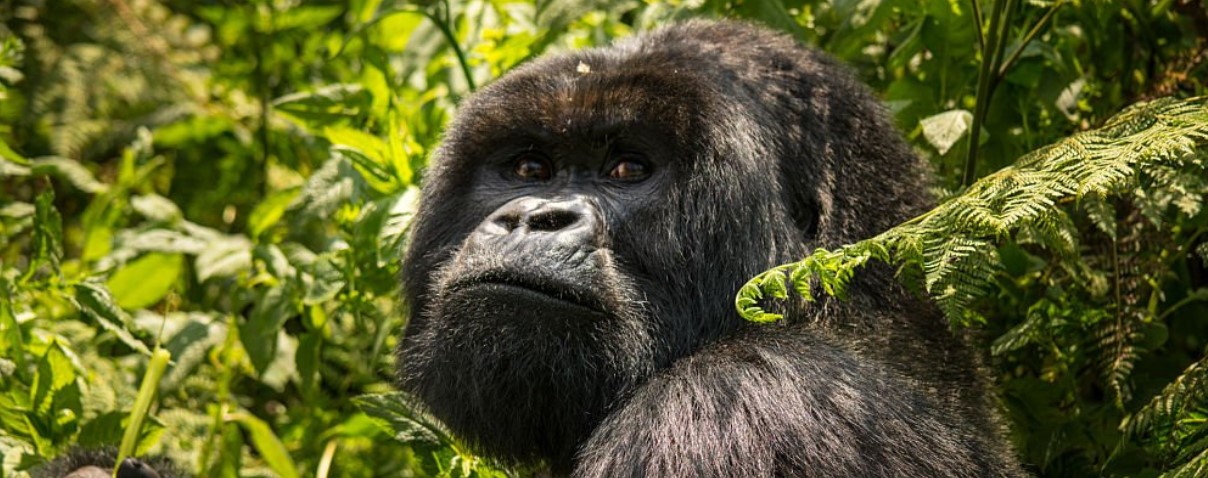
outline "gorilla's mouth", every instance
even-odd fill
[[[531,277],[523,275],[501,272],[493,272],[470,277],[456,281],[447,288],[449,293],[468,292],[477,288],[493,288],[497,290],[504,290],[513,295],[525,295],[543,301],[555,301],[594,314],[606,314],[606,309],[598,298],[580,288],[552,278],[542,277]]]

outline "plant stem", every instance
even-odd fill
[[[1015,0],[994,0],[986,46],[982,51],[982,63],[979,69],[978,86],[973,120],[970,133],[965,166],[961,185],[966,188],[976,179],[977,155],[980,135],[994,90],[998,82],[996,73],[1005,48],[1006,38],[1010,25],[1010,18],[1015,6]]]
[[[423,10],[423,14],[435,23],[445,37],[455,54],[470,91],[476,90],[476,85],[465,55],[456,37],[449,24],[452,20],[452,14],[450,6],[447,0],[443,0],[439,5],[443,5],[444,15],[438,15],[429,10]]]
[[[983,27],[983,19],[979,3],[980,0],[970,0],[973,19],[976,26],[975,32],[978,43],[979,49],[984,52],[986,49]]]

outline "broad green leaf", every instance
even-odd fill
[[[344,7],[337,5],[325,6],[296,6],[278,11],[273,16],[273,27],[278,31],[293,29],[307,30],[323,27],[337,18],[344,12]]]
[[[295,365],[302,389],[307,391],[314,390],[321,379],[319,372],[321,361],[321,353],[323,345],[323,338],[321,332],[308,332],[301,335],[295,355]]]
[[[278,349],[278,332],[287,319],[296,314],[291,289],[288,284],[270,288],[257,300],[251,313],[239,329],[239,337],[250,361],[257,372],[263,374],[276,356]]]
[[[34,235],[32,259],[27,274],[32,274],[39,264],[50,263],[53,269],[57,274],[62,253],[62,220],[58,211],[54,206],[55,195],[53,189],[48,188],[37,197],[35,209],[34,224]]]
[[[104,257],[112,252],[113,243],[113,229],[107,225],[103,224],[92,224],[88,229],[81,252],[81,259],[88,262],[95,261]]]
[[[338,156],[347,159],[364,181],[373,189],[384,194],[392,193],[398,189],[397,181],[388,168],[375,160],[371,159],[360,151],[343,146],[333,146],[333,156]]]
[[[83,447],[95,448],[103,446],[110,446],[120,442],[125,429],[124,422],[128,414],[122,411],[111,411],[93,418],[84,424],[78,437],[78,444]]]
[[[0,138],[0,159],[5,160],[0,162],[0,177],[9,173],[4,168],[14,168],[13,171],[24,170],[26,174],[19,174],[24,175],[29,173],[27,166],[30,164],[30,161],[20,154],[13,150],[7,142]]]
[[[303,215],[310,218],[328,220],[330,216],[349,200],[359,194],[360,186],[364,183],[358,183],[356,179],[359,175],[349,160],[341,155],[334,155],[308,178],[295,202],[291,207],[300,209]]]
[[[324,87],[312,92],[295,93],[278,98],[272,102],[274,112],[294,122],[312,133],[319,133],[326,127],[356,118],[362,111],[369,109],[370,95],[360,84],[336,84]]]
[[[248,235],[254,238],[258,237],[265,231],[279,221],[288,207],[298,195],[300,188],[296,187],[273,192],[254,208],[248,217]]]
[[[281,478],[299,478],[297,467],[285,446],[267,423],[247,413],[239,412],[227,416],[225,420],[237,422],[245,431],[251,439],[252,445],[272,470]]]
[[[161,388],[166,394],[178,388],[182,382],[193,375],[198,366],[205,362],[211,349],[222,342],[226,335],[225,324],[208,314],[195,312],[176,312],[166,315],[167,325],[177,325],[176,329],[166,333],[171,336],[163,342],[163,347],[172,354],[173,360],[161,383]]]
[[[0,158],[0,178],[9,177],[18,177],[29,176],[32,172],[29,166],[9,160],[5,158]],[[5,147],[1,138],[0,140],[0,155],[4,155],[2,149]]]
[[[967,135],[972,124],[973,116],[968,110],[958,109],[940,113],[920,120],[924,136],[931,145],[935,147],[941,155],[946,154],[959,140]]]
[[[733,4],[736,11],[740,13],[745,17],[757,19],[767,25],[784,31],[798,38],[804,36],[800,25],[793,19],[786,9],[783,0],[747,0],[742,2],[737,2]]]
[[[253,260],[258,264],[263,265],[265,272],[280,280],[293,280],[297,272],[282,249],[275,244],[261,244],[253,248]]]
[[[379,233],[379,240],[397,243],[399,238],[406,233],[418,209],[420,196],[420,190],[416,187],[409,187],[391,206]]]
[[[114,298],[121,307],[128,310],[146,308],[159,302],[175,285],[183,268],[184,258],[179,254],[150,253],[119,268],[107,281],[107,285]]]
[[[82,313],[94,319],[105,329],[115,334],[117,338],[128,346],[143,354],[150,355],[150,350],[140,341],[134,337],[130,330],[131,320],[129,316],[117,303],[104,285],[87,282],[75,284],[73,301]]]
[[[199,283],[214,277],[230,277],[250,269],[252,264],[251,243],[243,238],[224,238],[210,243],[197,257],[195,261],[195,269]]]
[[[138,253],[151,252],[186,254],[196,255],[204,252],[209,244],[206,240],[188,235],[181,232],[169,229],[158,229],[128,230],[120,232],[116,240],[118,247],[129,249]]]
[[[76,377],[74,368],[69,357],[58,342],[53,341],[37,364],[30,389],[30,402],[35,413],[45,416],[52,413],[51,407],[57,393],[75,382]]]
[[[276,345],[273,349],[275,353],[259,377],[261,383],[279,392],[284,392],[291,381],[296,382],[299,378],[297,363],[298,340],[284,330],[278,330],[275,338]]]
[[[324,129],[323,134],[333,145],[342,145],[358,151],[378,165],[387,165],[386,156],[388,148],[385,142],[376,136],[356,129],[345,127],[330,127]]]
[[[41,157],[31,160],[32,174],[51,175],[61,177],[78,189],[85,192],[94,194],[106,191],[109,187],[96,179],[92,172],[77,161],[61,157]]]
[[[148,194],[131,197],[131,205],[134,210],[148,219],[157,222],[170,224],[179,221],[183,216],[181,210],[170,200],[162,196],[155,194]]]
[[[317,305],[333,299],[345,287],[346,283],[343,273],[336,265],[331,257],[323,256],[315,261],[307,268],[308,278],[306,282],[306,292],[302,304],[309,305]]]

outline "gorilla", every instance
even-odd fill
[[[837,61],[781,35],[745,23],[690,21],[621,41],[612,46],[544,57],[516,69],[464,101],[432,159],[404,263],[404,292],[411,316],[398,350],[401,387],[479,453],[506,463],[547,467],[548,473],[584,477],[837,476],[987,477],[1024,475],[1007,443],[977,357],[929,303],[897,284],[892,268],[871,266],[858,274],[845,299],[771,304],[787,318],[773,326],[748,323],[735,313],[733,297],[745,280],[772,266],[798,259],[817,247],[832,247],[869,237],[929,209],[927,169],[901,138],[874,95]]]
[[[79,449],[73,450],[46,465],[33,469],[32,478],[110,478],[117,459],[117,451],[111,448],[93,450]],[[127,458],[118,466],[116,478],[168,478],[184,476],[183,472],[165,458],[156,457],[147,459]]]

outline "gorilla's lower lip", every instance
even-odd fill
[[[480,287],[504,288],[515,292],[532,296],[538,296],[543,300],[552,300],[595,314],[604,314],[605,312],[602,307],[584,300],[570,291],[530,284],[522,281],[500,280],[472,280],[468,281],[462,281],[453,285],[450,289],[454,291],[465,291]]]

